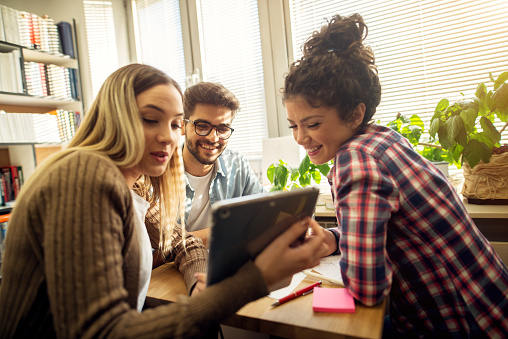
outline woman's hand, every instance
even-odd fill
[[[325,231],[316,221],[307,217],[297,222],[268,245],[255,259],[255,263],[262,273],[269,288],[284,279],[304,269],[311,268],[319,264],[321,257],[325,256],[328,252],[328,247],[325,242]],[[308,231],[309,225],[311,228],[311,235],[305,238],[303,242],[295,246],[296,240],[304,233]]]
[[[197,281],[192,291],[191,296],[198,294],[206,288],[206,274],[202,273],[195,273],[195,275],[194,275],[197,280]]]

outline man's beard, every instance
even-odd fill
[[[204,141],[202,141],[196,142],[195,147],[190,141],[186,140],[186,146],[188,150],[195,159],[200,163],[204,165],[210,165],[214,164],[217,158],[222,154],[226,147],[226,145],[221,145],[219,144],[218,150],[219,150],[218,154],[213,156],[213,160],[209,157],[205,156],[200,153],[200,148],[199,144],[203,144],[207,145],[214,146],[215,144],[208,143]]]

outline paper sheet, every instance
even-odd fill
[[[339,280],[342,280],[339,264],[340,259],[340,255],[335,255],[322,258],[320,264],[311,269],[317,272],[328,277]],[[300,283],[305,279],[306,275],[300,272],[293,275],[291,282],[288,286],[274,291],[267,296],[274,299],[280,299],[288,295],[293,292]]]
[[[343,280],[342,279],[339,263],[341,256],[339,255],[335,255],[322,258],[320,264],[312,269],[317,272],[328,277],[339,280]]]
[[[288,286],[274,291],[269,294],[268,297],[275,299],[280,299],[292,293],[296,288],[304,279],[307,276],[301,272],[300,272],[293,275],[291,282]]]

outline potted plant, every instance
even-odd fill
[[[448,177],[448,164],[454,164],[455,161],[451,152],[443,149],[437,141],[426,140],[424,136],[425,129],[423,121],[419,116],[415,114],[408,118],[402,114],[398,113],[395,119],[387,124],[387,126],[398,132],[407,139],[414,146],[414,150],[430,161]]]
[[[297,189],[303,187],[311,185],[312,180],[318,185],[321,181],[321,177],[327,175],[331,167],[330,163],[320,165],[316,165],[310,162],[308,155],[306,155],[297,168],[293,168],[281,159],[276,163],[269,166],[267,170],[267,176],[272,185],[270,191],[287,190]]]
[[[503,72],[496,80],[490,73],[490,79],[493,83],[493,88],[489,90],[484,83],[480,83],[477,88],[473,99],[466,99],[450,104],[447,99],[442,99],[438,104],[430,123],[429,133],[432,139],[437,137],[442,148],[450,152],[456,162],[463,165],[465,180],[462,193],[470,202],[481,203],[493,203],[493,201],[481,201],[485,200],[495,200],[503,203],[508,202],[508,145],[500,146],[501,134],[508,126],[508,72]],[[503,127],[498,130],[495,126],[495,122],[502,122]]]

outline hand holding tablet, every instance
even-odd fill
[[[324,242],[324,232],[316,222],[308,217],[302,219],[303,215],[312,216],[319,191],[315,188],[304,188],[299,190],[262,194],[226,200],[213,204],[211,216],[212,224],[209,253],[207,285],[212,285],[233,274],[244,264],[249,260],[253,260],[264,276],[270,289],[283,287],[275,284],[286,278],[290,281],[292,274],[316,265],[326,249]],[[304,239],[309,226],[312,227],[314,235]]]

